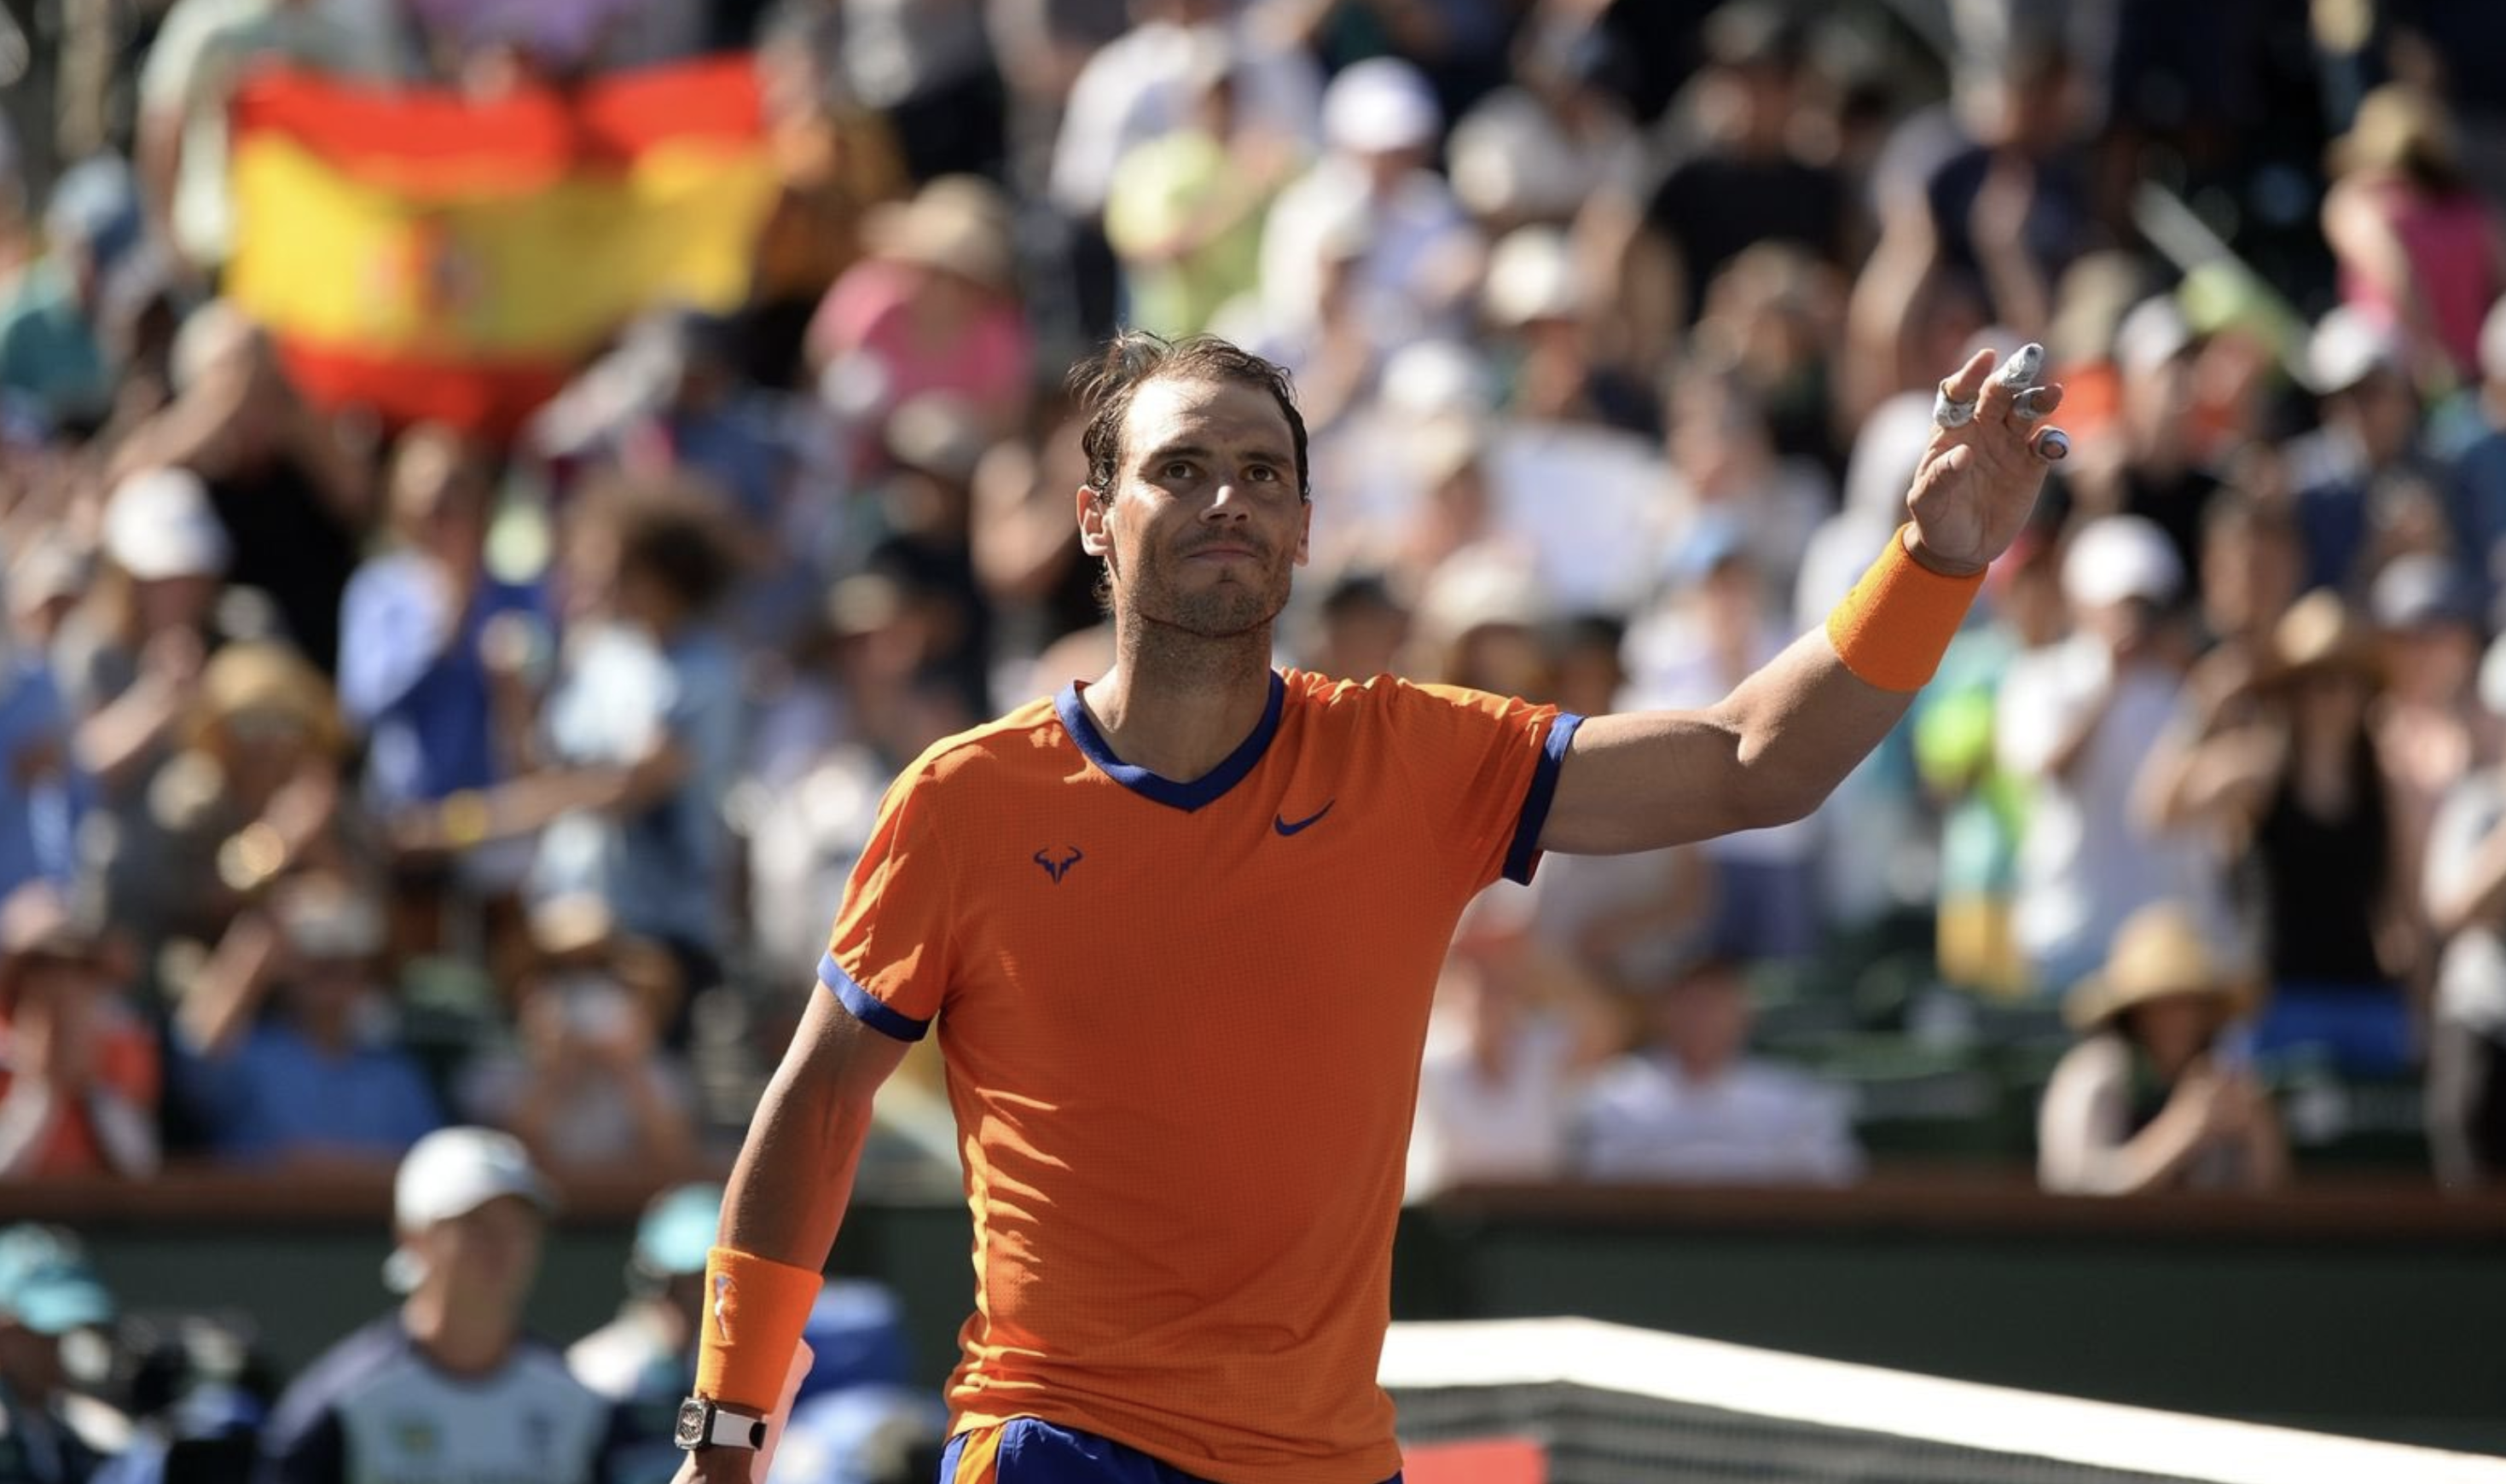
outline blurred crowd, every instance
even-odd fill
[[[1424,1071],[1414,1188],[1523,1177],[1851,1182],[1871,1159],[1962,1129],[2066,1191],[2269,1185],[2379,1130],[2459,1186],[2506,1163],[2506,82],[2460,62],[2506,49],[2506,9],[2432,2],[1599,0],[34,0],[0,15],[0,1180],[150,1175],[168,1161],[381,1171],[448,1123],[505,1129],[553,1177],[687,1178],[734,1147],[890,774],[933,739],[1107,665],[1111,643],[1071,513],[1084,468],[1060,371],[1116,325],[1226,336],[1290,367],[1314,442],[1314,559],[1280,632],[1283,663],[1510,691],[1584,711],[1706,703],[1826,614],[1898,522],[1937,380],[1977,345],[2044,341],[2076,449],[1907,724],[1810,820],[1653,857],[1561,860],[1477,903],[1452,950]],[[653,305],[506,441],[319,405],[291,380],[283,346],[219,294],[233,232],[226,109],[257,67],[493,98],[731,48],[754,51],[780,190],[735,309]],[[934,1064],[919,1051],[886,1105],[895,1156],[953,1158]]]

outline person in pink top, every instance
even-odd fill
[[[2332,146],[2333,182],[2322,208],[2325,236],[2339,263],[2344,301],[2403,332],[2411,348],[2412,371],[2424,390],[2443,391],[2478,376],[2477,343],[2483,316],[2506,288],[2506,225],[2461,170],[2452,125],[2441,103],[2415,86],[2397,83],[2377,88],[2362,101],[2351,129]]]
[[[824,395],[858,427],[878,428],[886,413],[925,393],[951,393],[972,407],[984,432],[997,438],[1017,429],[1026,412],[1033,346],[1019,295],[1007,204],[995,188],[973,176],[944,176],[926,185],[910,202],[879,208],[864,226],[868,257],[841,275],[822,302],[807,333],[807,352]]]

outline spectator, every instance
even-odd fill
[[[109,1325],[116,1316],[113,1300],[72,1240],[54,1229],[22,1224],[0,1231],[0,1478],[35,1484],[87,1484],[103,1463],[102,1451],[83,1432],[69,1407],[80,1398],[70,1392],[61,1351],[65,1336]]]
[[[1122,261],[1129,322],[1169,337],[1200,333],[1229,301],[1258,289],[1263,223],[1271,198],[1303,159],[1296,141],[1264,129],[1246,114],[1236,54],[1223,32],[1202,29],[1193,35],[1193,65],[1186,78],[1191,107],[1186,124],[1132,148],[1118,160],[1108,186],[1103,223],[1108,240]]]
[[[719,1221],[723,1191],[719,1184],[675,1185],[652,1199],[639,1220],[626,1272],[626,1300],[615,1318],[567,1348],[566,1361],[576,1380],[618,1409],[618,1424],[605,1476],[609,1484],[669,1484],[685,1458],[672,1440],[678,1404],[694,1388],[698,1332],[706,1306],[703,1274]]]
[[[2202,827],[2223,833],[2231,857],[2249,860],[2259,880],[2262,959],[2273,996],[2259,1026],[2255,1050],[2267,1054],[2309,1045],[2328,1051],[2345,1073],[2396,1077],[2417,1060],[2416,1034],[2400,983],[2408,976],[2409,915],[2396,892],[2411,877],[2397,857],[2404,839],[2368,721],[2382,681],[2370,637],[2337,593],[2315,592],[2303,599],[2280,620],[2263,668],[2242,686],[2233,676],[2197,687],[2199,718],[2167,732],[2146,761],[2138,812],[2158,831]]]
[[[2074,985],[2065,1003],[2066,1016],[2084,1038],[2056,1067],[2038,1115],[2039,1176],[2044,1188],[2058,1193],[2114,1195],[2171,1189],[2271,1190],[2287,1180],[2287,1153],[2276,1112],[2252,1074],[2226,1061],[2223,1033],[2246,1005],[2244,986],[2221,964],[2193,912],[2180,903],[2161,901],[2142,908],[2124,924],[2101,972]]]
[[[2417,552],[2398,558],[2380,573],[2369,595],[2378,671],[2385,683],[2370,716],[2377,757],[2393,806],[2395,892],[2399,914],[2407,923],[2408,958],[2416,984],[2434,964],[2419,875],[2427,857],[2430,826],[2447,794],[2480,763],[2483,724],[2476,685],[2485,632],[2476,588],[2448,558]]]
[[[2484,615],[2493,612],[2502,587],[2506,589],[2506,298],[2500,298],[2484,319],[2480,343],[2480,377],[2466,401],[2460,447],[2453,453],[2446,486],[2446,507],[2452,548],[2467,576],[2475,582]]]
[[[0,618],[0,896],[39,877],[66,884],[71,874],[73,819],[84,782],[72,776],[69,716],[47,653],[47,642],[57,621],[45,612],[66,601],[85,582],[84,566],[56,536],[41,540],[10,568],[0,592],[6,611]]]
[[[1772,0],[1738,0],[1713,12],[1701,33],[1709,64],[1690,85],[1688,102],[1693,137],[1672,158],[1643,203],[1643,227],[1626,282],[1631,305],[1662,308],[1668,335],[1655,343],[1667,347],[1701,315],[1706,285],[1746,249],[1760,243],[1781,240],[1832,260],[1844,249],[1846,203],[1843,180],[1835,166],[1806,158],[1800,119],[1809,67],[1809,29]]]
[[[102,524],[102,564],[82,602],[62,619],[53,645],[53,663],[72,716],[71,748],[76,765],[96,787],[96,806],[82,826],[78,845],[83,870],[101,873],[109,903],[116,904],[148,894],[138,858],[125,843],[154,830],[150,797],[157,772],[179,751],[181,726],[197,702],[215,601],[232,548],[197,477],[180,470],[155,470],[125,477],[106,500]]]
[[[1995,744],[1997,718],[2011,665],[2020,654],[2059,644],[2067,628],[2056,547],[2048,540],[2030,535],[2005,554],[1986,583],[1992,621],[1971,625],[1959,635],[1915,709],[1912,741],[1916,768],[1942,818],[1935,940],[1936,967],[1944,982],[2016,1001],[2028,993],[2032,976],[2016,936],[2019,857],[2029,829],[2030,789],[1998,762]]]
[[[2423,873],[2424,908],[2440,945],[2431,1016],[2426,1092],[2430,1142],[2439,1180],[2452,1189],[2485,1186],[2506,1174],[2506,760],[2493,759],[2451,789],[2431,828]],[[2506,641],[2491,642],[2480,667],[2476,692],[2489,720],[2506,720]]]
[[[510,773],[517,726],[529,721],[515,686],[532,652],[549,646],[540,594],[488,573],[484,549],[492,494],[482,455],[448,428],[427,425],[406,434],[395,450],[387,485],[389,547],[360,565],[345,590],[341,619],[340,705],[344,716],[365,739],[365,798],[382,815],[438,804],[460,790],[483,789]]]
[[[0,283],[0,390],[27,397],[54,424],[101,425],[112,401],[112,372],[103,336],[104,291],[117,265],[136,243],[143,226],[127,166],[113,157],[100,157],[78,165],[55,184],[45,219],[48,255]]]
[[[220,302],[196,310],[181,332],[174,353],[175,401],[132,430],[113,458],[120,475],[168,466],[189,470],[200,478],[233,549],[228,580],[263,595],[275,613],[275,626],[327,675],[335,670],[341,599],[369,520],[368,470],[331,418],[305,401],[289,381],[268,337],[231,306]]]
[[[283,1395],[264,1437],[265,1478],[278,1484],[335,1484],[384,1476],[413,1484],[461,1484],[483,1477],[523,1476],[550,1484],[589,1484],[601,1478],[610,1409],[569,1375],[559,1353],[522,1333],[521,1310],[536,1275],[553,1193],[517,1140],[478,1128],[447,1128],[420,1141],[401,1162],[393,1190],[397,1248],[385,1269],[386,1282],[406,1296],[398,1309],[348,1335],[317,1359]]]
[[[1521,227],[1500,240],[1492,253],[1483,296],[1484,318],[1498,337],[1497,355],[1509,364],[1511,386],[1507,415],[1524,422],[1599,422],[1639,436],[1657,432],[1652,390],[1596,362],[1593,352],[1593,313],[1581,284],[1581,272],[1565,235],[1552,227]]]
[[[571,518],[561,561],[568,612],[562,658],[543,714],[545,760],[591,785],[577,806],[558,814],[542,833],[529,890],[535,900],[584,893],[605,903],[621,931],[663,944],[679,966],[681,987],[691,992],[714,983],[724,943],[724,864],[731,856],[722,806],[737,764],[744,721],[737,658],[712,616],[735,570],[711,512],[680,491],[627,480],[591,494]]]
[[[2306,376],[2321,406],[2321,426],[2288,443],[2281,453],[2307,546],[2306,588],[2328,587],[2357,595],[2385,558],[2413,543],[2443,538],[2442,473],[2421,445],[2418,404],[2407,373],[2405,348],[2394,333],[2345,305],[2325,315],[2306,348]]]
[[[311,1172],[379,1170],[445,1121],[422,1068],[391,1040],[391,1004],[376,987],[376,964],[383,945],[383,918],[375,902],[336,875],[304,874],[281,885],[269,910],[248,912],[230,929],[175,1010],[176,1083],[211,1154],[221,1160]]]
[[[1271,208],[1262,246],[1262,303],[1271,331],[1295,341],[1309,337],[1322,313],[1324,247],[1353,215],[1366,224],[1363,244],[1349,264],[1347,314],[1378,360],[1414,341],[1457,335],[1467,326],[1468,297],[1483,275],[1482,244],[1445,181],[1427,168],[1443,127],[1443,114],[1423,75],[1397,57],[1377,57],[1351,66],[1332,81],[1321,113],[1329,148],[1321,159],[1282,193]]]
[[[2164,532],[2139,516],[2116,515],[2091,521],[2074,532],[2061,558],[2061,586],[2071,614],[2070,634],[2054,644],[2026,650],[2011,659],[1994,708],[1996,761],[2034,792],[2022,851],[2013,929],[2040,997],[2057,997],[2097,965],[2124,919],[2150,901],[2173,898],[2206,903],[2212,897],[2202,856],[2188,842],[2147,834],[2133,824],[2130,803],[2155,738],[2177,714],[2180,680],[2167,617],[2183,583],[2181,565]]]
[[[460,1102],[472,1118],[512,1131],[543,1165],[563,1177],[671,1178],[685,1171],[694,1159],[693,1086],[677,1059],[661,1047],[662,1035],[683,993],[677,970],[666,951],[621,936],[607,907],[597,898],[574,897],[542,901],[531,913],[532,936],[541,961],[519,986],[515,1014],[519,1045],[484,1051],[461,1076]]]
[[[1746,1184],[1847,1184],[1861,1176],[1864,1158],[1853,1137],[1845,1095],[1797,1071],[1746,1056],[1752,1015],[1739,963],[1711,955],[1690,965],[1649,999],[1643,1044],[1600,1070],[1582,1111],[1580,1169],[1593,1180]]]
[[[1312,59],[1302,50],[1271,35],[1254,8],[1222,0],[1130,0],[1131,28],[1095,51],[1072,82],[1051,160],[1048,198],[1072,235],[1073,287],[1081,303],[1078,327],[1092,338],[1111,331],[1117,318],[1110,253],[1100,230],[1117,165],[1132,149],[1182,127],[1192,112],[1194,67],[1204,51],[1201,34],[1219,32],[1235,53],[1234,76],[1246,124],[1307,154],[1315,141],[1320,82]]]
[[[994,187],[973,176],[935,179],[907,202],[881,206],[863,225],[869,254],[834,283],[810,326],[806,352],[821,376],[821,391],[867,440],[861,459],[875,466],[876,435],[886,415],[919,394],[952,393],[974,409],[981,427],[994,437],[1018,429],[1026,409],[1033,344],[1025,324],[1012,245],[1009,204]]]
[[[312,666],[289,648],[266,640],[229,644],[207,661],[182,729],[185,746],[157,772],[128,830],[114,837],[104,863],[112,916],[152,945],[176,937],[214,942],[225,933],[234,913],[298,867],[317,867],[363,882],[379,867],[379,842],[341,786],[345,735],[329,688]]]
[[[38,881],[20,887],[0,903],[0,1182],[92,1174],[144,1178],[155,1175],[161,1158],[156,1116],[162,1078],[156,1043],[121,993],[126,972],[100,929],[81,921],[55,888]]]
[[[1428,1032],[1407,1174],[1408,1199],[1416,1201],[1462,1184],[1551,1181],[1568,1174],[1574,1119],[1584,1083],[1602,1061],[1620,1049],[1624,1034],[1614,1009],[1572,962],[1532,934],[1533,892],[1486,893],[1466,911],[1441,979]]]
[[[2113,352],[2120,403],[2114,427],[2063,472],[2074,505],[2086,513],[2136,515],[2150,520],[2167,535],[2185,571],[2195,571],[2206,506],[2223,481],[2199,462],[2195,419],[2199,406],[2191,382],[2200,346],[2172,295],[2143,299],[2125,315],[2117,329]]]
[[[2361,100],[2348,131],[2330,150],[2331,184],[2321,206],[2323,236],[2339,262],[2343,300],[2378,326],[2399,336],[2412,380],[2438,393],[2478,375],[2482,317],[2506,288],[2506,224],[2464,173],[2451,121],[2440,101],[2413,84],[2397,81],[2376,88]]]

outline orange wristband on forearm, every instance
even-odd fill
[[[1930,681],[1983,583],[1985,573],[1953,579],[1921,567],[1906,550],[1902,526],[1851,592],[1831,612],[1825,630],[1845,668],[1872,686],[1894,691],[1915,691]]]
[[[734,1249],[718,1246],[709,1249],[696,1387],[697,1395],[764,1416],[775,1407],[809,1315],[822,1290],[822,1275]]]

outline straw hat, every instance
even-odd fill
[[[2177,901],[2159,901],[2132,913],[2116,934],[2103,968],[2076,984],[2063,1006],[2066,1019],[2082,1033],[2098,1029],[2131,1007],[2177,996],[2201,996],[2218,999],[2224,1011],[2232,1014],[2248,1007],[2256,995],[2251,980],[2222,963],[2189,909]]]
[[[2373,684],[2381,681],[2381,664],[2371,629],[2339,593],[2320,587],[2298,599],[2273,626],[2269,653],[2256,684],[2267,687],[2287,685],[2324,674],[2348,673]]]
[[[945,176],[931,182],[909,201],[875,208],[864,224],[864,238],[871,251],[881,258],[949,272],[1001,294],[1016,288],[1016,266],[1010,240],[1009,207],[997,190],[975,176]]]
[[[204,671],[194,731],[196,744],[228,739],[250,725],[250,720],[269,719],[295,724],[315,751],[335,756],[344,749],[346,736],[331,689],[320,673],[292,648],[278,643],[247,641],[226,645],[211,657]]]

